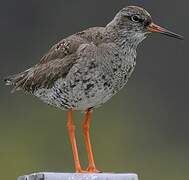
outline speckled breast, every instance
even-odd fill
[[[128,80],[134,68],[135,64],[133,57],[127,57],[119,54],[115,54],[114,58],[106,58],[106,60],[96,59],[92,59],[89,61],[83,61],[79,62],[72,67],[66,78],[61,78],[57,80],[52,88],[48,89],[42,89],[35,91],[34,95],[38,97],[45,102],[49,104],[57,107],[62,109],[66,109],[85,110],[92,107],[96,107],[106,102],[124,86]]]

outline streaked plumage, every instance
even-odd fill
[[[39,63],[31,68],[22,73],[6,78],[7,84],[14,86],[13,91],[18,90],[23,90],[31,93],[36,96],[44,102],[62,109],[68,109],[85,110],[91,107],[95,107],[100,105],[108,100],[125,85],[135,66],[136,48],[139,42],[143,40],[145,37],[146,32],[142,33],[136,33],[130,32],[129,34],[127,30],[133,26],[130,23],[126,16],[124,16],[125,8],[105,27],[94,27],[70,36],[62,40],[51,48],[47,54],[43,56]],[[151,19],[144,9],[136,9],[141,12],[143,17],[146,21],[144,22],[150,22]],[[135,12],[136,10],[132,7],[128,7]],[[127,22],[128,29],[125,28]],[[136,27],[140,31],[140,27]]]

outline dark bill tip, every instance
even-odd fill
[[[163,34],[168,36],[171,37],[183,40],[184,38],[184,37],[178,34],[172,32],[168,30],[157,25],[153,23],[151,23],[147,28],[148,31],[151,32],[155,32]]]

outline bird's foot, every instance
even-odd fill
[[[80,169],[76,169],[76,173],[88,173],[88,171],[86,170]]]
[[[101,173],[103,172],[97,169],[95,168],[97,167],[90,167],[90,166],[85,170],[89,173]]]

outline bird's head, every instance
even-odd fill
[[[114,28],[117,28],[117,31],[121,32],[122,36],[126,35],[127,36],[131,35],[130,36],[131,40],[133,36],[133,38],[136,42],[138,40],[139,42],[143,40],[147,35],[153,32],[160,33],[169,36],[179,39],[183,39],[183,37],[157,25],[153,23],[151,16],[145,9],[135,6],[129,6],[125,8],[124,8],[120,11],[118,13],[115,17],[113,21],[108,24],[108,26],[114,26]]]

